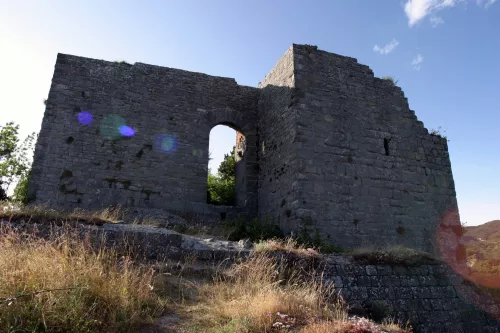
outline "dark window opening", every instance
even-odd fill
[[[385,138],[384,139],[384,143],[385,155],[388,156],[390,155],[389,150],[389,143],[392,138],[389,139]]]

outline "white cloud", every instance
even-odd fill
[[[408,23],[410,27],[414,25],[418,22],[425,18],[426,16],[434,14],[439,11],[443,9],[450,8],[454,6],[458,3],[462,3],[468,0],[405,0],[406,2],[404,5],[404,10],[408,18]],[[478,6],[482,7],[487,8],[498,1],[496,0],[475,0]],[[442,19],[434,15],[435,19],[431,16],[430,22],[434,27],[444,22]]]
[[[498,0],[476,0],[478,6],[484,6],[484,8],[487,8],[496,2]]]
[[[420,70],[421,63],[422,63],[424,59],[422,55],[420,54],[418,54],[413,60],[411,64],[414,70]]]
[[[406,4],[404,5],[404,9],[409,21],[408,22],[409,26],[412,26],[430,14],[436,12],[445,8],[452,7],[461,0],[407,0]]]
[[[431,16],[430,19],[430,21],[432,25],[432,27],[436,27],[444,23],[444,21],[441,17],[435,16]]]
[[[376,52],[377,52],[383,55],[389,54],[391,52],[398,46],[399,42],[395,39],[393,37],[393,40],[389,43],[382,47],[380,47],[377,45],[374,46],[373,51]]]

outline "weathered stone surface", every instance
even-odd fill
[[[439,225],[456,223],[459,215],[447,214],[456,210],[455,192],[446,139],[428,133],[409,106],[401,89],[388,81],[376,78],[371,70],[354,59],[323,51],[311,46],[293,44],[257,88],[238,85],[233,79],[138,63],[132,65],[58,54],[41,130],[37,144],[29,187],[29,197],[37,202],[67,208],[79,207],[93,209],[117,205],[126,207],[166,209],[170,211],[196,214],[202,219],[225,219],[240,215],[270,217],[286,234],[296,234],[304,230],[343,247],[402,245],[435,252],[434,240]],[[225,124],[241,132],[236,141],[237,207],[216,207],[206,204],[209,132],[217,124]],[[408,270],[409,275],[421,274]]]
[[[445,265],[428,265],[416,264],[410,267],[395,265],[384,265],[383,269],[378,266],[367,264],[359,264],[350,256],[330,256],[326,261],[326,279],[340,281],[336,286],[349,305],[358,313],[365,311],[362,305],[368,304],[374,300],[384,301],[391,305],[393,310],[391,316],[404,322],[409,321],[416,333],[433,332],[462,332],[466,333],[483,332],[500,332],[500,311],[498,301],[480,293],[469,285],[462,284],[460,289],[456,289],[455,285],[459,279],[458,274]],[[364,289],[365,278],[369,285]],[[335,270],[336,276],[328,275]],[[332,266],[337,268],[332,270]],[[357,271],[357,275],[352,274]]]

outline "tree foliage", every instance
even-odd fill
[[[219,166],[218,171],[218,173],[221,179],[231,181],[231,179],[234,183],[235,175],[235,160],[234,151],[235,147],[233,147],[233,148],[230,153],[231,154],[226,154],[224,155],[224,159]]]
[[[27,187],[28,179],[31,166],[31,156],[36,139],[36,135],[34,132],[29,135],[21,142],[19,138],[19,125],[9,122],[5,125],[0,127],[0,199],[5,199],[6,195],[10,186],[18,181],[19,185],[17,190],[17,187],[14,196],[17,200],[25,201],[25,198],[18,197],[27,190],[22,187]]]
[[[209,169],[208,176],[207,203],[217,205],[235,205],[235,169],[234,146],[233,149],[229,154],[225,154],[224,159],[219,166],[217,175],[213,175]]]

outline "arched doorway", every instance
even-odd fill
[[[207,179],[207,203],[215,205],[237,206],[244,207],[246,204],[246,181],[245,177],[246,171],[245,163],[246,141],[245,137],[243,133],[235,129],[235,126],[224,124],[220,124],[213,127],[210,132],[209,143],[208,178]]]

